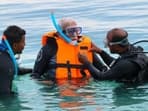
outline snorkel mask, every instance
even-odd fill
[[[125,46],[129,44],[127,37],[119,41],[113,42],[111,42],[107,39],[104,40],[105,47],[116,45],[118,45]]]

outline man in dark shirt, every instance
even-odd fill
[[[140,47],[136,47],[132,45],[128,42],[128,33],[124,30],[119,28],[115,28],[111,30],[107,33],[106,42],[106,44],[109,48],[111,53],[114,53],[119,54],[119,57],[116,59],[112,57],[104,51],[96,46],[94,45],[92,49],[90,50],[99,53],[102,58],[109,68],[109,70],[105,72],[102,72],[98,69],[97,69],[88,61],[86,56],[82,54],[80,54],[78,55],[79,59],[79,61],[85,65],[87,67],[94,79],[99,80],[114,80],[122,82],[133,82],[141,82],[145,80],[147,80],[147,74],[146,70],[148,67],[148,57],[142,53],[143,51],[144,50]]]
[[[13,25],[14,26],[10,26],[4,31],[1,43],[0,44],[0,94],[13,94],[12,87],[12,82],[15,76],[18,74],[22,75],[28,73],[32,72],[32,69],[28,68],[20,68],[18,67],[14,57],[15,54],[21,54],[23,49],[24,49],[25,43],[25,30],[20,28],[20,27]]]

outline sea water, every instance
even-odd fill
[[[95,44],[109,52],[109,50],[104,47],[103,41],[106,35],[107,31],[111,29],[116,27],[123,28],[128,31],[129,35],[129,39],[131,43],[133,43],[139,40],[147,39],[148,35],[148,0],[126,0],[122,1],[116,0],[23,0],[0,0],[0,31],[1,37],[6,27],[10,25],[17,25],[22,27],[27,31],[26,38],[26,45],[22,55],[21,56],[21,61],[19,61],[20,65],[24,67],[33,67],[36,57],[38,52],[41,47],[41,37],[44,32],[50,31],[55,29],[51,21],[50,16],[51,12],[54,12],[55,16],[58,20],[63,17],[71,17],[77,20],[78,24],[83,27],[83,34],[90,36]],[[11,97],[0,97],[0,111],[147,111],[148,107],[148,86],[147,84],[140,86],[130,86],[108,81],[86,81],[85,83],[80,81],[76,84],[75,82],[68,81],[61,85],[48,86],[31,79],[29,75],[25,75],[19,77],[15,82],[18,91],[18,95]],[[148,43],[139,43],[147,52],[148,50]]]

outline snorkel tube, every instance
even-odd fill
[[[58,23],[57,23],[53,12],[51,12],[51,16],[50,16],[53,24],[57,31],[64,40],[68,43],[75,45],[78,45],[75,43],[73,44],[71,39],[66,35],[64,34],[61,28]]]
[[[15,71],[14,74],[14,78],[16,78],[17,77],[18,69],[16,60],[13,52],[11,47],[10,47],[9,43],[6,38],[7,37],[3,36],[2,39],[6,45],[8,49],[8,52],[13,62]]]
[[[135,45],[142,42],[148,42],[148,40],[140,40],[131,44],[134,45]]]
[[[139,41],[132,43],[132,45],[136,45],[136,44],[144,42],[148,42],[148,40],[139,40]],[[148,51],[143,51],[145,52],[139,52],[140,53],[148,53]],[[137,52],[137,53],[138,53],[138,52]]]

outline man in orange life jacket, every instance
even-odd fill
[[[42,38],[42,44],[43,46],[39,52],[36,60],[34,66],[33,72],[31,76],[34,78],[44,80],[42,79],[48,80],[52,80],[54,81],[58,79],[70,79],[77,78],[90,77],[89,73],[88,72],[78,60],[77,54],[80,52],[85,53],[88,57],[88,58],[94,65],[96,67],[101,70],[105,70],[106,68],[106,66],[101,62],[96,54],[88,51],[88,49],[90,49],[92,45],[90,38],[83,35],[81,35],[82,29],[82,27],[79,27],[76,22],[76,21],[71,18],[64,18],[59,21],[59,25],[61,28],[64,34],[68,36],[72,41],[72,43],[77,43],[77,45],[74,45],[70,43],[68,43],[62,38],[58,32],[54,31],[45,33]]]
[[[99,53],[102,58],[103,58],[104,62],[108,65],[110,69],[109,70],[105,72],[101,72],[100,70],[95,68],[89,61],[85,55],[81,54],[78,55],[79,57],[80,62],[84,64],[87,67],[94,79],[99,80],[114,80],[119,82],[130,83],[139,83],[147,82],[148,80],[148,58],[143,52],[143,48],[139,46],[136,47],[129,43],[128,38],[128,33],[124,30],[120,28],[115,28],[111,30],[107,33],[106,42],[106,44],[109,48],[111,53],[114,53],[119,54],[119,58],[117,59],[116,59],[108,54],[106,52],[94,45],[92,49],[90,50]]]

